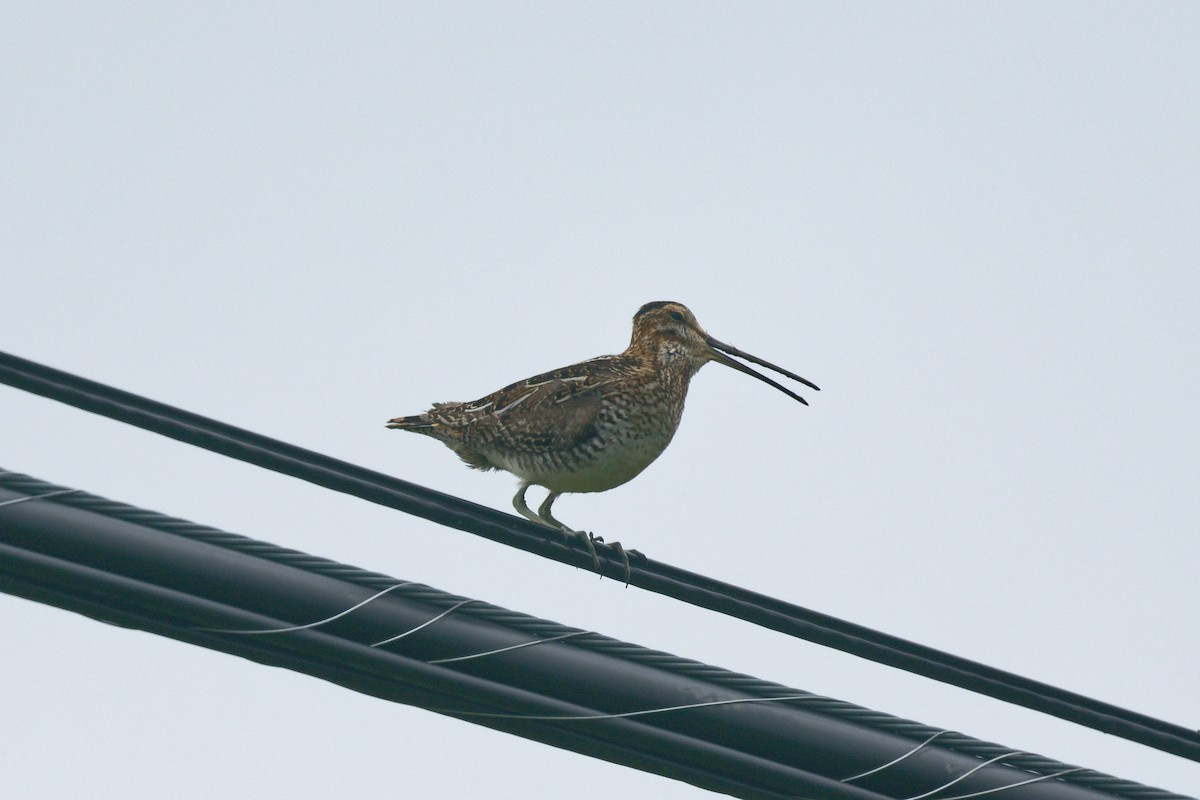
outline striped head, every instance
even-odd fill
[[[710,336],[698,323],[693,313],[685,305],[670,301],[657,301],[644,304],[634,317],[632,338],[628,352],[637,352],[649,356],[662,368],[685,368],[688,378],[709,361],[713,361],[749,375],[770,385],[802,403],[808,404],[801,396],[732,357],[738,357],[772,370],[819,391],[819,387],[796,374],[717,340]]]

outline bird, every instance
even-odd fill
[[[601,569],[595,546],[604,538],[570,528],[551,514],[553,502],[564,493],[604,492],[634,479],[666,449],[679,426],[691,377],[710,360],[754,377],[808,406],[806,399],[734,357],[768,368],[819,392],[819,387],[807,379],[713,338],[702,328],[689,308],[675,301],[657,301],[644,304],[634,316],[630,343],[622,353],[594,358],[516,382],[474,401],[435,403],[424,413],[390,419],[385,427],[426,435],[443,443],[473,469],[506,471],[518,477],[519,487],[512,501],[516,511],[534,523],[560,531],[566,543],[578,536],[590,552],[596,571]],[[526,505],[526,492],[532,484],[549,490],[536,514]],[[607,545],[623,558],[628,585],[630,573],[628,554],[617,541]]]

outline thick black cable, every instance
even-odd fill
[[[813,797],[834,800],[882,800],[932,794],[948,798],[980,792],[1025,800],[1185,800],[1182,796],[688,660],[381,575],[0,470],[0,590],[117,623],[309,674],[360,691],[747,798]]]
[[[587,553],[562,545],[561,538],[528,521],[424,487],[8,354],[0,352],[0,382],[152,431],[194,445],[578,567],[591,567]],[[791,635],[1077,723],[1195,761],[1200,761],[1200,732],[880,632],[646,558],[633,562],[630,584]],[[625,578],[624,568],[610,550],[605,550],[604,574],[620,581]]]

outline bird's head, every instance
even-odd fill
[[[701,328],[692,312],[685,305],[670,301],[658,301],[644,304],[633,319],[633,333],[630,348],[647,352],[662,365],[683,364],[688,368],[689,376],[711,360],[759,379],[807,405],[803,397],[731,357],[737,356],[779,373],[819,391],[819,387],[798,375],[716,340]]]

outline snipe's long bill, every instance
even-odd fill
[[[728,356],[736,356],[772,370],[801,383],[819,392],[819,387],[806,379],[792,372],[731,346],[718,341],[709,336],[705,341],[712,350],[712,360],[752,376],[778,389],[803,404],[808,405],[807,401],[801,396],[766,376]]]
[[[504,470],[517,476],[521,484],[513,502],[515,509],[531,521],[562,531],[567,542],[575,535],[585,543],[598,571],[601,565],[594,544],[604,540],[569,528],[551,515],[551,505],[563,493],[605,492],[636,477],[667,448],[679,424],[691,378],[710,360],[752,376],[806,405],[805,398],[735,358],[742,358],[819,391],[818,386],[794,373],[713,338],[701,328],[690,310],[677,302],[661,301],[644,304],[634,317],[631,343],[621,354],[597,357],[517,382],[474,401],[435,403],[426,413],[390,419],[386,427],[417,432],[443,442],[469,466],[483,470]],[[543,486],[550,491],[535,515],[526,504],[525,493],[530,485]],[[623,559],[628,581],[630,565],[624,549],[616,542],[607,545]]]

